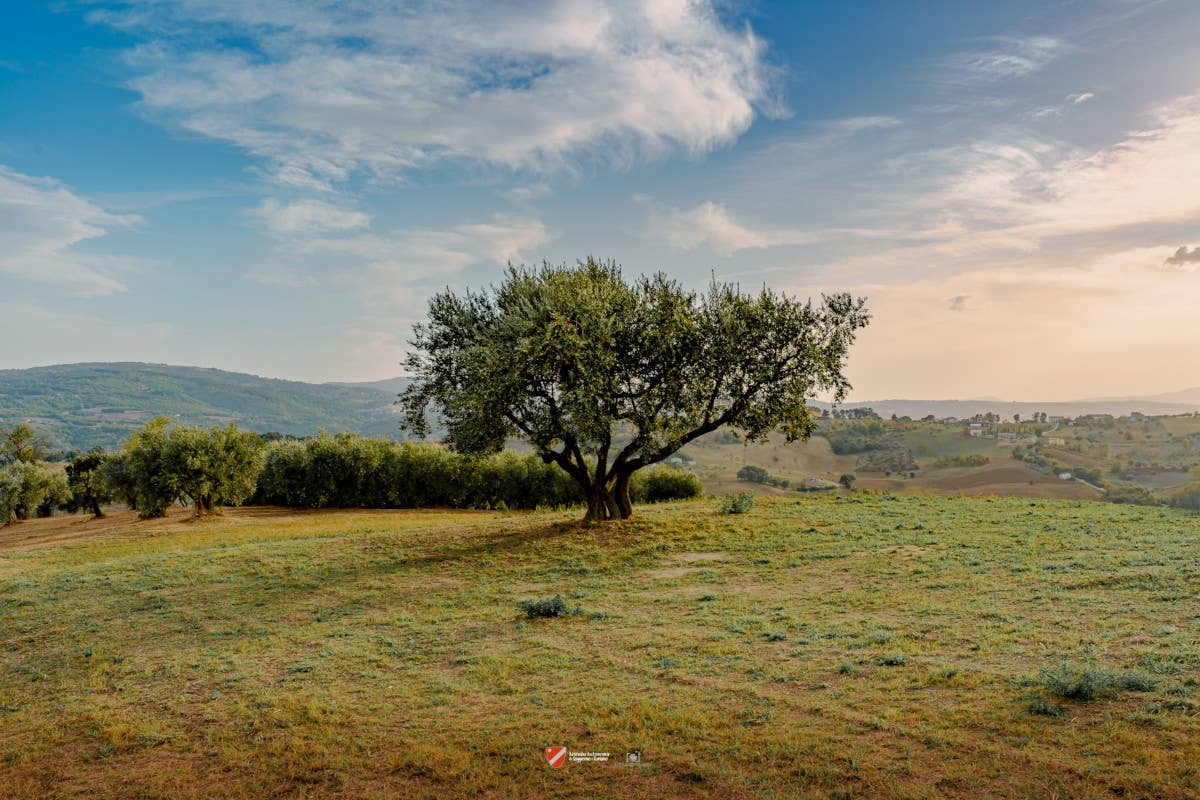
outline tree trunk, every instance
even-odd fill
[[[615,498],[611,492],[605,492],[605,502],[607,517],[607,519],[617,519],[621,518],[619,509]]]
[[[619,472],[612,492],[617,508],[617,514],[619,519],[627,519],[632,516],[633,510],[630,494],[630,482],[632,473]]]
[[[601,487],[592,486],[587,488],[587,498],[588,506],[585,521],[592,522],[598,522],[606,520],[608,516],[607,493],[602,485]]]

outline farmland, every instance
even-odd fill
[[[577,511],[547,512],[231,510],[199,523],[177,509],[165,520],[136,522],[128,511],[97,522],[70,516],[31,521],[0,530],[0,796],[7,797],[666,797],[1195,797],[1200,790],[1199,516],[1188,511],[1061,500],[856,494],[761,497],[744,516],[717,515],[713,500],[642,507],[631,521],[581,528]],[[551,744],[577,751],[643,752],[642,765],[580,763],[552,771],[542,755]],[[556,618],[528,619],[519,602],[562,595],[569,612]]]

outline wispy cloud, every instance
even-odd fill
[[[285,203],[270,198],[265,200],[257,207],[248,211],[247,215],[262,224],[273,233],[282,234],[311,233],[354,230],[368,227],[371,218],[364,212],[346,209],[324,202],[308,199]]]
[[[954,54],[941,62],[940,67],[946,74],[942,77],[951,82],[988,83],[1028,77],[1042,70],[1063,54],[1068,48],[1064,41],[1059,38],[1044,36],[1021,38],[1005,38],[988,40],[980,47]]]
[[[441,228],[420,227],[399,229],[381,234],[363,234],[340,237],[314,237],[295,244],[299,252],[327,263],[335,263],[339,279],[355,288],[366,308],[373,312],[385,312],[390,309],[418,310],[432,289],[460,280],[462,271],[474,265],[500,266],[508,262],[537,261],[537,249],[549,240],[549,232],[538,218],[497,215],[488,220]]]
[[[648,209],[648,230],[651,237],[665,240],[673,250],[687,251],[706,246],[719,255],[728,256],[744,250],[810,243],[820,238],[817,234],[804,230],[760,227],[750,227],[738,221],[723,204],[708,201],[689,209],[681,209],[659,205],[646,195],[636,195],[634,200]]]
[[[266,160],[271,176],[288,186],[322,188],[363,172],[385,179],[443,159],[457,159],[514,169],[570,169],[577,158],[590,156],[621,164],[675,150],[696,155],[736,140],[760,113],[777,110],[762,42],[751,31],[725,25],[710,0],[553,0],[542,3],[468,3],[405,4],[368,0],[346,6],[274,0],[252,3],[229,0],[131,1],[118,11],[95,12],[92,18],[137,34],[146,41],[129,56],[140,75],[133,83],[146,113],[198,134],[233,143]]]
[[[114,230],[126,229],[139,224],[141,217],[108,213],[54,179],[31,177],[0,166],[0,272],[17,279],[60,287],[65,293],[80,296],[103,296],[126,290],[119,274],[145,265],[136,259],[88,253],[77,248],[80,243],[105,236]]]

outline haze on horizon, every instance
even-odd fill
[[[573,261],[589,254],[618,260],[630,274],[662,270],[699,290],[711,276],[806,295],[840,289],[868,295],[875,319],[850,356],[851,399],[978,397],[1046,401],[1159,394],[1200,385],[1200,75],[1200,4],[1167,0],[866,4],[657,0],[550,0],[469,4],[204,0],[30,3],[0,34],[0,369],[83,361],[144,361],[198,365],[308,381],[362,381],[393,377],[432,291],[494,283],[504,262]]]

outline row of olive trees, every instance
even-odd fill
[[[65,465],[47,463],[45,442],[26,425],[19,425],[0,436],[0,519],[6,522],[50,515],[54,510],[87,511],[100,518],[103,505],[118,500],[139,511],[143,518],[164,516],[171,503],[186,499],[200,516],[224,504],[240,504],[254,492],[263,457],[263,443],[258,435],[241,431],[234,425],[206,430],[181,426],[170,427],[166,417],[152,421],[130,439],[117,454],[94,451],[73,456]]]
[[[490,456],[467,456],[430,444],[399,443],[349,434],[321,435],[304,441],[284,440],[266,444],[257,434],[241,431],[234,425],[204,429],[169,424],[168,418],[155,419],[140,430],[116,453],[89,452],[75,456],[64,467],[33,460],[45,453],[22,449],[22,458],[0,469],[0,519],[7,520],[49,515],[55,508],[103,516],[103,505],[121,501],[144,518],[161,517],[174,502],[182,502],[194,508],[197,516],[244,502],[314,508],[341,507],[408,508],[435,506],[478,508],[529,508],[580,505],[585,498],[576,481],[557,467],[531,454],[521,455],[508,451]],[[700,496],[704,489],[695,475],[671,468],[655,468],[639,474],[631,489],[635,502],[655,502]]]
[[[433,444],[399,443],[345,433],[334,436],[323,435],[303,441],[280,441],[269,445],[253,502],[265,504],[315,508],[336,507],[411,508],[431,506],[470,508],[524,508],[571,506],[584,503],[585,497],[576,481],[564,471],[533,454],[521,455],[508,450],[491,456],[462,455]],[[704,489],[694,474],[663,468],[646,471],[632,487],[635,502],[655,502],[699,496]]]

